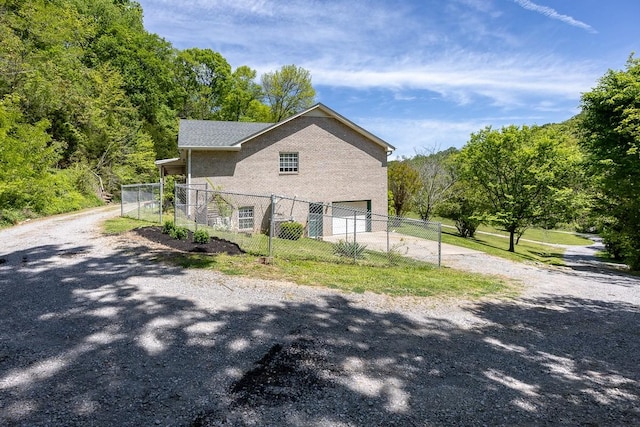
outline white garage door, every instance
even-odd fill
[[[333,235],[345,235],[353,234],[355,226],[356,232],[366,232],[367,230],[366,224],[367,210],[367,201],[356,201],[352,202],[334,202],[332,205],[332,213],[333,217],[332,224]]]

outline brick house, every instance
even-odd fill
[[[309,237],[343,233],[345,221],[325,219],[319,227],[309,227],[310,218],[323,212],[335,218],[353,215],[353,208],[371,214],[387,215],[387,158],[394,147],[322,104],[317,104],[307,110],[278,123],[260,123],[181,120],[178,139],[179,158],[156,161],[162,177],[168,174],[185,174],[187,184],[212,184],[223,191],[254,194],[277,194],[311,202],[296,210],[291,218],[306,225]],[[371,231],[371,223],[363,221],[361,231]],[[249,206],[240,215],[253,215],[253,207]]]

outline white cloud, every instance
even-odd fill
[[[422,151],[444,150],[450,147],[462,148],[468,141],[471,134],[489,126],[496,128],[512,124],[531,123],[531,117],[489,117],[470,120],[452,120],[412,119],[366,118],[356,118],[355,122],[397,148],[389,158],[393,160],[403,157],[411,157]]]
[[[545,6],[539,5],[528,0],[514,0],[517,4],[526,9],[539,13],[552,19],[558,20],[572,26],[583,29],[591,33],[597,33],[597,31],[589,25],[581,21],[577,20],[570,16],[561,14],[552,8]]]
[[[437,119],[428,117],[429,113],[425,113],[425,118],[412,118],[370,117],[351,117],[354,122],[396,147],[390,159],[394,160],[403,157],[411,157],[422,151],[438,151],[445,150],[451,147],[462,148],[469,140],[471,134],[490,126],[495,129],[511,125],[542,125],[548,123],[544,118],[544,114],[538,116],[535,110],[524,114],[506,115],[491,115],[466,119],[455,117],[448,119]],[[570,118],[571,114],[567,114],[566,118]]]
[[[377,88],[396,91],[417,89],[437,92],[443,97],[462,105],[470,103],[474,98],[481,97],[489,98],[495,106],[504,107],[519,106],[529,102],[530,98],[550,97],[563,100],[575,99],[592,85],[597,73],[590,64],[567,63],[539,58],[502,59],[498,57],[480,57],[461,52],[453,61],[446,58],[435,62],[425,63],[419,61],[403,63],[402,67],[372,64],[363,67],[356,65],[310,62],[302,65],[311,70],[314,84],[321,85],[361,89]]]
[[[404,3],[390,7],[382,3],[351,1],[328,1],[320,3],[297,0],[280,4],[267,0],[196,0],[177,2],[166,0],[143,0],[144,11],[149,11],[148,22],[165,29],[162,34],[184,47],[205,46],[222,53],[234,67],[245,64],[257,70],[259,74],[274,70],[285,64],[295,64],[311,70],[314,85],[362,89],[385,89],[400,93],[403,100],[412,96],[404,92],[414,89],[431,91],[459,105],[467,105],[479,98],[488,98],[491,105],[508,108],[528,103],[531,96],[576,99],[580,92],[587,90],[601,71],[594,72],[589,64],[570,62],[538,55],[534,52],[505,50],[517,44],[509,34],[501,34],[483,19],[493,20],[498,14],[490,3],[477,0],[461,0],[433,10],[440,15],[422,14],[419,19],[414,16],[417,3]],[[502,47],[486,54],[474,46],[464,46],[454,37],[466,31],[468,40],[486,39]],[[545,8],[525,0],[515,0],[523,7]],[[547,16],[565,16],[547,8]]]

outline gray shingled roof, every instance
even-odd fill
[[[236,122],[228,121],[192,120],[180,120],[178,140],[178,148],[189,147],[229,147],[244,139],[269,127],[275,125],[273,123]]]

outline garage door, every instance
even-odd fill
[[[344,235],[353,234],[355,226],[356,232],[367,232],[367,211],[368,201],[354,201],[352,202],[334,202],[332,205],[332,227],[333,235],[337,235],[344,234]]]

